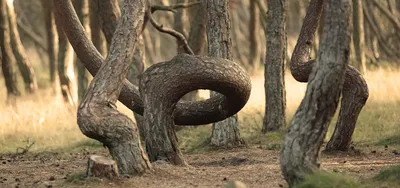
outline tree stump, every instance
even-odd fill
[[[106,178],[116,177],[119,175],[118,170],[117,163],[113,160],[103,156],[95,155],[91,155],[88,160],[87,172],[87,176],[90,177],[108,177]]]

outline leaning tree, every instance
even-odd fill
[[[285,138],[284,145],[280,157],[281,168],[285,179],[291,187],[300,181],[304,180],[305,176],[316,171],[319,167],[318,160],[319,152],[327,131],[328,126],[334,114],[338,104],[341,91],[344,82],[348,77],[344,75],[348,73],[348,66],[350,49],[351,33],[350,17],[351,13],[351,1],[347,0],[328,0],[325,7],[326,15],[322,38],[317,58],[316,63],[309,76],[309,81],[306,93],[295,115]],[[311,3],[307,15],[311,13],[318,15],[323,5],[323,1],[316,0]],[[306,16],[305,22],[303,24],[303,30],[306,24],[314,23],[317,20]],[[307,45],[311,41],[305,41]]]
[[[250,95],[251,85],[248,75],[239,65],[227,59],[198,57],[192,55],[182,54],[177,56],[171,60],[154,65],[147,69],[141,77],[139,89],[126,80],[125,76],[131,62],[137,39],[142,30],[144,19],[155,23],[151,16],[151,12],[147,6],[147,17],[144,16],[145,6],[144,0],[125,0],[121,16],[111,41],[109,53],[105,61],[89,39],[78,19],[70,0],[54,0],[57,16],[62,24],[64,30],[78,57],[91,74],[95,76],[78,110],[78,124],[83,133],[88,137],[98,140],[107,146],[112,157],[116,160],[119,167],[120,173],[142,173],[147,169],[151,168],[149,161],[166,160],[174,164],[186,164],[179,149],[173,125],[200,125],[220,121],[237,113],[246,103]],[[128,117],[117,111],[115,105],[117,99],[135,112],[144,116],[145,141],[148,158],[141,148],[136,126]],[[187,93],[199,89],[210,89],[220,93],[205,101],[178,102],[181,97]]]
[[[367,84],[358,70],[351,66],[349,64],[346,69],[345,79],[342,90],[342,97],[339,115],[333,135],[326,147],[326,150],[340,150],[344,151],[348,149],[351,143],[351,138],[355,128],[358,117],[368,98],[369,93]],[[290,68],[293,76],[299,82],[309,82],[309,77],[315,64],[315,60],[310,58],[311,49],[314,41],[315,32],[317,28],[325,0],[311,0],[301,29],[299,37],[291,58]]]

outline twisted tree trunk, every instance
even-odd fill
[[[12,50],[14,54],[25,85],[25,90],[29,93],[34,93],[37,89],[37,82],[35,74],[30,62],[26,55],[25,50],[22,44],[17,27],[17,23],[13,4],[13,0],[8,0],[7,3],[7,9],[10,32],[10,39]]]
[[[343,135],[346,137],[334,136],[329,140],[330,144],[327,145],[326,150],[340,150],[344,151],[348,149],[350,144],[352,134],[356,124],[358,116],[368,97],[368,87],[362,75],[355,69],[348,65],[346,71],[345,81],[344,81],[339,118],[336,124],[335,130],[336,134]],[[311,0],[298,40],[292,55],[290,67],[293,77],[300,82],[307,82],[310,74],[315,63],[315,60],[310,60],[310,52],[313,42],[315,33],[322,10],[324,0]],[[326,19],[325,24],[326,26]]]
[[[345,0],[328,0],[326,8],[326,16],[324,30],[317,59],[317,63],[310,76],[306,94],[296,113],[285,138],[284,146],[281,152],[281,168],[285,179],[291,187],[303,180],[308,175],[315,172],[319,167],[318,159],[320,148],[326,135],[327,129],[337,107],[340,95],[341,88],[343,84],[346,67],[349,61],[350,46],[351,38],[350,27],[351,1]],[[311,8],[319,8],[313,11],[319,12],[323,6],[309,7],[308,15]],[[310,4],[317,3],[312,0]]]
[[[0,0],[0,35],[1,61],[1,65],[2,71],[4,78],[7,91],[7,102],[11,102],[11,101],[15,100],[15,97],[19,96],[20,92],[17,87],[16,76],[16,75],[13,69],[12,63],[15,62],[13,53],[12,52],[10,44],[10,37],[9,33],[10,33],[8,21],[7,10],[6,0]]]
[[[266,30],[266,37],[267,41],[266,46],[267,51],[266,55],[265,70],[265,95],[266,99],[265,114],[263,124],[262,132],[266,133],[268,131],[276,131],[285,126],[286,124],[285,120],[286,100],[284,73],[285,68],[287,39],[286,28],[287,12],[287,0],[268,0],[268,8],[267,18],[268,24]]]
[[[134,53],[129,53],[134,50],[138,34],[143,23],[145,6],[144,0],[125,0],[123,12],[120,24],[117,27],[116,31],[120,34],[112,39],[110,51],[107,61],[95,76],[89,88],[78,109],[78,123],[81,130],[88,137],[99,140],[108,148],[113,159],[117,161],[119,173],[124,174],[140,174],[151,168],[151,166],[146,155],[141,147],[137,129],[135,125],[130,118],[121,113],[116,110],[115,103],[116,103],[132,58]],[[77,16],[73,10],[72,5],[69,1],[59,0],[55,0],[57,11],[59,17],[67,17],[64,19],[69,21],[74,20],[72,23],[77,23]],[[77,27],[83,28],[79,24]],[[63,22],[63,26],[67,25]]]
[[[218,58],[206,58],[196,57],[185,54],[180,54],[168,62],[164,62],[156,64],[148,68],[142,76],[140,84],[140,91],[143,97],[145,106],[144,116],[145,120],[146,140],[146,149],[151,161],[162,160],[166,160],[176,165],[184,165],[186,164],[179,149],[174,129],[174,111],[177,103],[182,96],[191,91],[199,89],[209,89],[222,94],[231,101],[236,101],[233,103],[228,103],[215,108],[228,109],[235,108],[236,105],[242,106],[247,102],[251,88],[250,81],[246,72],[240,66],[229,60]],[[202,108],[197,108],[199,112],[207,109]]]
[[[232,61],[232,44],[230,34],[231,29],[230,18],[228,7],[228,0],[206,0],[207,12],[207,16],[208,24],[207,28],[208,48],[208,56],[213,57],[224,58]],[[238,118],[237,114],[227,119],[213,124],[212,128],[211,145],[218,147],[227,147],[238,146],[244,144],[243,140],[240,136]],[[212,92],[211,95],[212,97],[219,94]]]

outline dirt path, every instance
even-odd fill
[[[242,148],[229,151],[214,151],[205,153],[185,155],[190,167],[177,167],[162,163],[158,163],[154,164],[154,171],[139,177],[124,177],[118,180],[110,181],[106,180],[102,181],[78,181],[74,183],[67,182],[68,177],[85,172],[87,156],[94,153],[98,154],[107,155],[105,150],[98,150],[90,152],[84,149],[80,152],[66,153],[51,153],[29,154],[22,156],[18,156],[6,155],[0,156],[0,187],[94,187],[98,188],[107,187],[206,187],[224,187],[229,181],[236,180],[242,181],[249,187],[287,187],[287,186],[281,175],[279,164],[279,151],[265,150],[257,148]],[[322,158],[322,168],[332,171],[350,175],[354,177],[363,179],[372,177],[379,172],[382,168],[392,165],[400,164],[400,156],[392,153],[388,150],[382,150],[382,151],[354,156],[344,155],[328,156],[324,155]]]

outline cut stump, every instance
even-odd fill
[[[87,173],[87,177],[95,177],[104,178],[102,177],[110,178],[119,176],[118,169],[116,161],[113,160],[103,156],[95,155],[91,155],[88,160]]]

